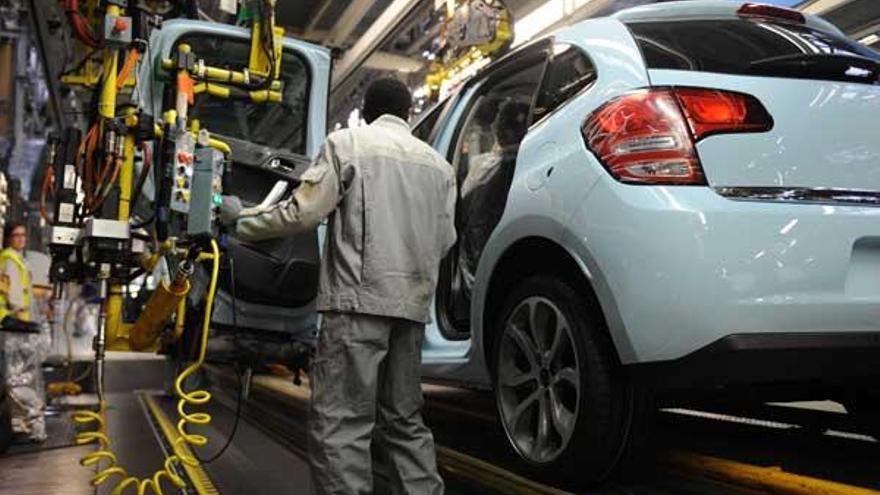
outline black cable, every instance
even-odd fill
[[[131,229],[133,230],[142,228],[152,223],[155,218],[155,212],[152,212],[147,218],[139,222],[131,224]]]
[[[127,278],[127,282],[130,283],[132,282],[140,276],[146,274],[146,270],[143,268],[137,268],[129,274]],[[146,276],[145,279],[146,281]]]
[[[225,443],[221,449],[208,459],[203,459],[195,452],[193,452],[195,456],[201,463],[205,464],[210,463],[222,456],[232,443],[238,428],[240,422],[243,402],[243,386],[242,382],[243,378],[237,363],[234,368],[238,382],[235,417],[233,425]],[[236,299],[234,267],[233,259],[229,257],[230,275],[230,287],[232,302],[232,316],[234,339],[238,334]]]
[[[75,66],[70,69],[61,72],[60,76],[66,76],[78,72],[88,61],[94,57],[99,54],[100,49],[94,49],[84,56]]]
[[[238,366],[234,367],[238,383],[236,405],[235,419],[231,430],[223,447],[212,456],[206,459],[202,459],[196,452],[192,452],[196,458],[200,463],[205,464],[212,463],[224,454],[231,444],[235,436],[240,422],[243,399],[243,389],[242,380],[243,378]]]
[[[152,241],[152,237],[147,234],[145,234],[137,232],[133,232],[130,234],[133,239],[139,239],[148,242]]]
[[[153,165],[153,161],[155,157],[155,149],[151,150],[147,147],[153,145],[153,141],[149,145],[145,143],[141,143],[140,147],[143,155],[142,165],[142,169],[139,175],[130,200],[132,204],[135,204],[141,195],[148,176]]]

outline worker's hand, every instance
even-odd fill
[[[220,221],[223,226],[234,226],[238,218],[240,217],[242,209],[242,204],[240,200],[237,196],[229,195],[224,195],[222,198],[222,202],[220,206]]]

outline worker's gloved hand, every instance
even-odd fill
[[[243,208],[241,201],[237,196],[229,195],[224,195],[222,198],[222,202],[220,206],[220,221],[223,226],[233,227],[240,216]]]

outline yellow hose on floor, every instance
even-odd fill
[[[74,440],[79,445],[96,443],[100,446],[98,450],[83,457],[79,462],[84,466],[94,466],[104,461],[104,466],[91,480],[92,486],[98,486],[113,478],[119,479],[110,494],[119,495],[129,488],[134,488],[137,495],[146,495],[150,489],[156,495],[165,495],[161,485],[162,480],[166,478],[179,489],[185,487],[186,483],[175,471],[175,465],[179,463],[194,466],[198,465],[198,460],[191,455],[172,454],[166,457],[163,468],[155,472],[153,476],[148,478],[131,477],[126,470],[117,464],[118,460],[112,449],[111,442],[106,432],[106,402],[101,400],[98,411],[79,411],[74,414],[74,422],[79,425],[95,425],[94,430],[79,433]],[[188,424],[205,425],[211,423],[211,416],[203,412],[186,412],[186,405],[203,406],[211,400],[210,392],[200,389],[187,392],[182,389],[184,381],[200,369],[205,360],[210,322],[219,272],[220,253],[216,240],[211,240],[213,267],[206,302],[198,358],[179,374],[175,381],[175,392],[179,398],[177,408],[180,419],[177,424],[177,429],[180,435],[176,441],[195,446],[203,446],[209,440],[203,435],[189,433],[185,430]],[[183,449],[171,449],[179,453]]]

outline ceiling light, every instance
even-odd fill
[[[859,42],[865,45],[869,46],[877,43],[880,42],[880,36],[877,35],[879,34],[871,34],[869,35],[864,37],[859,40]]]

